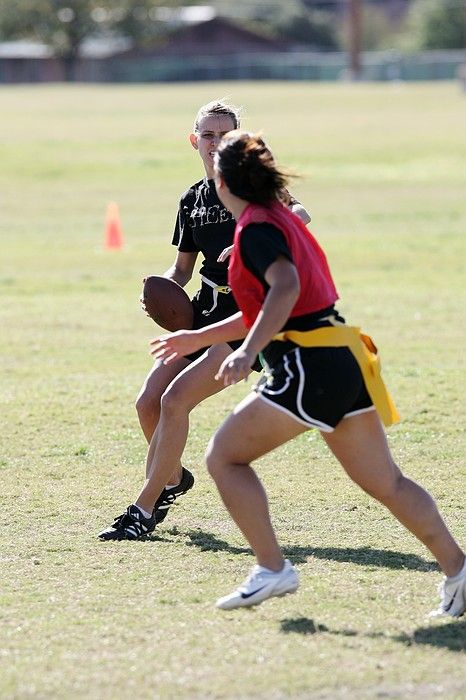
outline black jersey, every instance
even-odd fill
[[[265,223],[253,223],[246,226],[240,241],[241,256],[245,266],[261,283],[266,291],[270,288],[265,279],[264,275],[270,265],[274,263],[279,256],[283,256],[292,261],[292,257],[284,235],[281,230],[272,224],[264,222]]]
[[[236,221],[231,214],[222,204],[218,198],[213,180],[204,178],[188,189],[181,197],[172,243],[176,246],[180,252],[200,252],[204,257],[200,271],[201,275],[218,285],[227,285],[228,264],[229,259],[223,262],[217,262],[217,258],[225,248],[232,245]]]

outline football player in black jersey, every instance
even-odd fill
[[[156,361],[148,375],[137,397],[136,407],[141,427],[149,445],[145,484],[138,499],[106,529],[99,533],[99,539],[137,539],[153,531],[157,523],[163,522],[173,501],[193,487],[194,476],[182,466],[181,460],[188,436],[190,411],[206,398],[220,391],[223,387],[214,377],[218,368],[231,351],[239,346],[240,342],[231,342],[205,348],[187,357],[180,357],[168,365]],[[232,248],[235,220],[218,198],[214,182],[214,154],[223,135],[239,126],[239,109],[222,101],[213,101],[201,107],[197,115],[189,138],[191,145],[200,155],[206,175],[189,188],[181,197],[172,242],[178,249],[173,265],[163,274],[184,287],[191,279],[198,255],[203,256],[200,270],[201,287],[192,300],[194,315],[193,328],[200,328],[231,316],[238,309],[227,283],[228,259]],[[150,478],[154,464],[166,466],[168,462],[172,467],[172,476],[162,494],[155,492]],[[300,203],[290,196],[290,206],[307,224],[311,219]]]

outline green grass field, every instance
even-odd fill
[[[0,153],[1,439],[0,695],[1,699],[240,698],[282,699],[465,698],[466,621],[427,621],[441,575],[428,552],[378,505],[349,482],[314,431],[304,435],[256,465],[270,495],[270,505],[283,547],[300,572],[301,587],[295,596],[269,601],[256,610],[221,613],[212,604],[245,576],[253,557],[223,508],[202,461],[208,438],[246,390],[243,383],[196,408],[184,463],[197,477],[196,487],[172,511],[158,533],[144,543],[101,543],[94,536],[138,494],[146,449],[132,403],[151,364],[147,343],[159,331],[140,311],[138,300],[143,276],[167,269],[175,254],[170,242],[179,194],[202,175],[199,158],[186,140],[199,104],[226,95],[244,107],[244,127],[263,130],[280,163],[303,175],[291,188],[313,214],[312,229],[326,249],[341,294],[340,311],[375,337],[381,350],[385,375],[403,418],[388,434],[401,468],[431,490],[459,541],[466,546],[464,449],[466,156],[464,132],[466,98],[455,84],[389,85],[318,85],[302,83],[235,83],[194,85],[1,87]],[[109,201],[119,203],[126,244],[123,251],[103,251],[104,212]]]

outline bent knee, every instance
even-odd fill
[[[222,451],[215,434],[210,440],[206,450],[205,459],[207,469],[211,477],[215,480],[217,479],[225,461],[222,456]]]
[[[215,439],[214,435],[209,441],[204,457],[208,472],[213,478],[218,458],[216,452]]]
[[[147,397],[142,391],[137,397],[134,405],[138,415],[140,415],[144,413],[148,410],[149,404]]]
[[[153,418],[158,418],[159,414],[159,408],[160,404],[158,398],[159,397],[155,398],[145,391],[142,391],[137,397],[135,403],[135,408],[139,417],[146,418],[148,417]]]
[[[186,412],[187,408],[186,397],[183,391],[174,384],[167,388],[162,395],[160,403],[162,411],[166,414],[174,414],[182,412]]]

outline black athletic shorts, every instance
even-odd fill
[[[284,354],[279,352],[280,340],[270,344],[264,352],[268,366],[265,373],[254,389],[263,400],[310,428],[317,428],[324,432],[331,432],[344,417],[375,409],[367,390],[358,363],[349,349],[345,347],[331,348],[327,347],[305,348],[286,344],[292,347]]]
[[[199,329],[225,319],[237,313],[238,307],[234,299],[231,291],[227,293],[218,293],[214,297],[214,289],[203,282],[201,288],[192,300],[194,314],[193,329]],[[199,357],[205,352],[207,348],[203,348],[185,357],[192,362]],[[233,351],[242,345],[242,340],[227,342]],[[263,369],[257,358],[252,369],[259,372]]]

